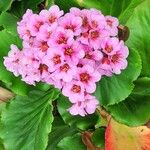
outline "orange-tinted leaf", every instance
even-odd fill
[[[112,119],[111,119],[108,126],[106,130],[105,137],[106,142],[105,145],[105,150],[150,150],[150,130],[147,126],[133,127],[129,127],[125,125],[121,124],[117,122]]]

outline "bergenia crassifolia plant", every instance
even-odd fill
[[[19,50],[15,45],[11,45],[11,50],[8,55],[8,57],[5,57],[4,63],[7,69],[13,72],[15,76],[21,75],[22,80],[29,84],[35,85],[38,82],[42,81],[52,85],[56,88],[60,89],[63,95],[67,96],[72,105],[68,110],[73,115],[79,115],[83,116],[94,113],[99,103],[95,96],[91,95],[96,91],[96,82],[100,81],[103,76],[111,77],[114,74],[120,74],[122,70],[127,67],[127,59],[129,52],[123,41],[118,39],[118,30],[119,22],[117,18],[110,16],[104,16],[99,10],[93,9],[85,9],[81,10],[77,8],[71,8],[69,12],[65,14],[56,4],[48,10],[43,10],[38,14],[33,14],[32,10],[27,10],[22,19],[18,24],[17,29],[20,37],[23,41],[23,49]]]
[[[87,0],[7,0],[4,2],[0,0],[0,101],[0,150],[150,150],[150,91],[150,53],[149,48],[150,30],[149,26],[150,18],[150,0],[130,0],[126,1],[110,0],[107,1]]]

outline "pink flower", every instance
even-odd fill
[[[27,26],[30,32],[31,36],[37,36],[38,33],[41,27],[45,22],[44,18],[36,14],[35,14],[31,16],[28,21],[29,23],[28,22]]]
[[[84,100],[85,106],[85,108],[84,108],[88,115],[89,114],[93,114],[95,111],[99,103],[95,96],[94,96],[87,94],[85,97],[85,102]]]
[[[55,32],[52,36],[53,38],[48,41],[49,46],[53,45],[58,46],[63,46],[67,44],[69,45],[73,43],[74,41],[73,36],[73,32],[69,30],[65,30],[64,28],[60,27],[58,27]]]
[[[96,67],[98,72],[103,76],[104,75],[108,76],[112,76],[112,69],[110,63],[110,59],[109,61],[108,57],[103,57],[103,59],[99,62],[97,62],[97,67]]]
[[[68,82],[72,81],[73,78],[77,71],[77,67],[75,65],[69,64],[65,62],[53,73],[55,74],[55,78],[61,80],[61,78],[64,82]]]
[[[102,39],[101,47],[103,52],[108,55],[112,55],[116,53],[116,50],[117,52],[120,48],[119,41],[119,39],[115,37],[112,38],[109,37],[105,38],[103,41]]]
[[[21,56],[22,52],[17,48],[17,46],[12,44],[11,46],[11,50],[9,52],[7,57],[4,57],[4,64],[7,69],[8,70],[14,73],[15,76],[18,76],[19,74],[18,68],[19,68]]]
[[[43,82],[45,82],[49,84],[54,86],[55,88],[62,89],[62,88],[64,84],[65,83],[61,80],[56,79],[53,73],[51,74],[45,78],[44,78]]]
[[[78,101],[78,102],[72,105],[73,106],[69,108],[68,111],[69,111],[71,115],[76,115],[85,116],[87,114],[84,109],[84,102]]]
[[[95,82],[99,81],[101,78],[101,74],[97,71],[93,69],[95,68],[88,66],[90,65],[86,65],[81,68],[78,68],[77,79],[82,82],[86,90],[86,92],[91,93],[92,93],[96,90],[96,86]]]
[[[88,94],[85,96],[85,100],[83,101],[79,101],[72,105],[73,106],[69,108],[68,111],[73,115],[79,115],[84,116],[89,114],[93,114],[95,111],[97,107],[97,106],[99,103],[97,99],[95,97]]]
[[[52,5],[54,6],[51,6],[49,10],[42,10],[39,15],[44,18],[49,25],[54,24],[52,23],[57,22],[58,18],[60,18],[64,13],[62,10],[61,11],[57,5]]]
[[[84,45],[82,46],[84,51],[85,51],[85,57],[83,58],[95,61],[100,61],[102,59],[103,55],[101,51],[99,50],[93,50],[90,46]]]
[[[106,25],[106,21],[104,16],[102,14],[98,13],[94,14],[92,12],[91,15],[89,17],[89,23],[91,28],[94,29],[104,29]]]
[[[107,32],[104,30],[90,30],[89,33],[89,44],[95,49],[99,49],[101,46],[100,47],[102,39],[108,36]]]
[[[119,22],[117,18],[110,16],[106,16],[105,19],[106,17],[107,26],[106,27],[106,31],[107,29],[111,37],[112,36],[116,36],[118,33],[118,28],[117,28],[119,24]]]
[[[81,17],[78,17],[68,13],[62,18],[61,18],[59,22],[60,26],[61,26],[68,30],[71,30],[74,34],[75,35],[77,36],[78,35],[81,33],[82,20]]]
[[[120,50],[117,51],[114,55],[110,56],[109,57],[110,61],[111,60],[110,66],[111,64],[112,70],[112,72],[116,74],[120,74],[121,72],[121,70],[125,69],[127,66],[127,62],[126,58],[128,57],[129,51],[127,47],[125,46],[123,41],[120,41]]]
[[[36,38],[38,40],[44,41],[48,41],[49,38],[51,38],[52,33],[55,32],[57,25],[57,23],[54,23],[50,26],[47,24],[42,25],[41,28],[40,28]]]
[[[78,64],[79,60],[83,58],[85,55],[84,51],[80,43],[78,42],[73,42],[73,44],[68,45],[64,45],[64,47],[62,48],[66,61],[70,63],[77,64]]]
[[[81,14],[81,10],[79,8],[73,7],[71,8],[70,9],[70,13],[74,15],[75,16],[80,16]]]
[[[19,34],[20,38],[21,38],[26,41],[30,41],[29,40],[31,36],[30,30],[27,26],[29,19],[33,14],[32,10],[29,10],[29,8],[23,16],[22,20],[16,24],[19,26],[17,26],[17,30]]]
[[[48,51],[49,47],[48,43],[45,41],[39,41],[37,40],[33,42],[33,46],[35,50],[36,48],[39,52],[40,51],[44,53]]]
[[[84,96],[85,90],[83,84],[79,81],[73,80],[70,82],[65,84],[62,90],[63,95],[67,96],[68,98],[69,96],[69,100],[73,103],[76,103],[80,98],[80,101],[84,101]]]
[[[44,56],[42,60],[43,64],[47,65],[48,67],[49,72],[53,72],[61,66],[64,62],[64,56],[62,52],[59,48],[55,47],[56,48],[49,48],[47,52],[47,55],[45,57]]]
[[[25,76],[22,76],[22,81],[24,81],[28,84],[33,85],[35,85],[35,82],[39,82],[41,79],[40,72],[34,69],[30,68],[29,70],[28,68]]]

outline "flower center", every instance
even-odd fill
[[[56,55],[53,57],[53,61],[55,65],[60,64],[61,63],[61,59],[59,58],[62,56],[58,55]]]
[[[111,53],[113,49],[114,48],[110,45],[106,44],[105,49],[108,53]]]
[[[87,33],[89,32],[86,32],[82,33],[82,36],[85,38],[87,38],[89,34]]]
[[[92,59],[92,55],[90,53],[86,52],[85,54],[85,58],[90,59]]]
[[[107,22],[107,26],[108,24],[111,28],[112,27],[112,23],[114,23],[110,20],[105,21]]]
[[[67,44],[67,38],[65,36],[61,36],[57,42],[59,44]]]
[[[76,27],[73,25],[66,25],[65,29],[69,29],[73,31],[74,32]]]
[[[82,20],[82,25],[84,28],[88,27],[88,18],[87,17],[83,17]]]
[[[117,63],[119,60],[119,56],[120,55],[117,54],[113,55],[111,60],[113,63]]]
[[[98,26],[97,22],[94,20],[91,22],[92,26],[92,27],[97,28]]]
[[[50,16],[49,19],[50,24],[51,23],[55,22],[56,19],[58,19],[54,16]]]
[[[109,65],[110,64],[110,60],[108,58],[104,57],[102,60],[102,64],[106,64]]]
[[[71,90],[72,91],[75,93],[80,93],[81,89],[81,87],[77,85],[74,84]]]
[[[64,65],[60,67],[60,70],[64,72],[67,72],[70,68],[68,64],[64,64]]]
[[[42,52],[46,52],[49,47],[47,44],[47,42],[42,42],[40,48],[42,51]]]
[[[40,73],[41,75],[44,71],[47,72],[48,72],[48,66],[44,64],[40,64],[39,71],[40,69]]]
[[[90,79],[90,75],[87,73],[81,73],[80,76],[80,81],[82,82],[86,82],[87,83]]]
[[[70,56],[72,55],[73,51],[74,50],[70,47],[68,47],[67,49],[66,47],[64,54]]]
[[[99,36],[99,32],[97,31],[92,31],[91,34],[91,39],[97,39]]]
[[[45,23],[39,21],[39,22],[36,23],[35,27],[39,32],[40,27]]]

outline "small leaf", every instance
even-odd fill
[[[67,137],[60,141],[58,145],[57,146],[56,150],[86,150],[86,148],[82,141],[81,136],[80,134],[75,134],[75,135],[68,137]]]
[[[22,149],[39,150],[45,150],[48,140],[48,135],[51,130],[52,123],[53,119],[52,110],[53,110],[52,105],[52,101],[58,97],[58,90],[52,89],[46,93],[41,91],[34,91],[30,92],[28,96],[16,96],[16,98],[14,98],[6,109],[2,114],[2,122],[4,126],[3,130],[0,132],[1,136],[4,141],[5,147],[8,150],[18,150]]]
[[[95,146],[100,148],[104,148],[105,146],[105,128],[99,128],[95,130],[92,136],[92,140]]]
[[[70,107],[71,107],[71,103],[69,102],[68,98],[67,98],[62,95],[59,97],[58,104],[58,110],[64,121],[71,126],[77,127],[78,128],[82,130],[84,130],[90,128],[94,126],[98,120],[98,114],[94,113],[96,114],[89,115],[84,117],[78,116],[73,116],[69,113],[67,109]]]
[[[97,89],[96,90],[95,95],[103,106],[113,105],[114,104],[124,100],[132,91],[134,86],[133,81],[137,79],[137,78],[140,74],[141,70],[141,61],[140,57],[138,53],[132,49],[130,49],[130,53],[128,59],[128,67],[119,75],[114,75],[111,77],[103,77],[97,85]]]

